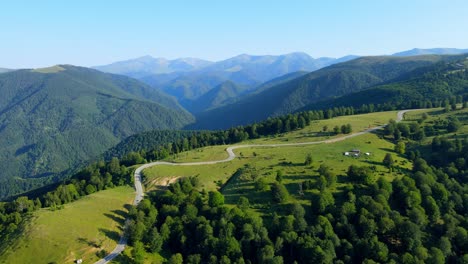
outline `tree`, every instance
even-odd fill
[[[304,165],[307,166],[311,165],[313,161],[311,154],[309,154],[311,153],[307,154],[306,159],[305,157]]]
[[[281,183],[283,179],[283,171],[281,170],[277,170],[276,173],[276,178],[275,178],[277,182]]]
[[[323,126],[322,130],[325,134],[328,130],[328,126],[326,124],[325,126]]]
[[[239,199],[237,204],[240,209],[245,210],[249,208],[250,206],[248,198],[247,198],[243,196],[242,195]]]
[[[370,167],[363,166],[361,167],[354,165],[352,165],[348,167],[347,175],[353,180],[359,183],[369,185],[375,182],[376,180],[374,173]]]
[[[394,163],[394,161],[392,155],[389,153],[387,153],[384,158],[383,161],[383,166],[384,164],[387,168],[391,169],[393,167]]]
[[[135,263],[142,263],[144,262],[144,258],[145,252],[143,243],[139,241],[138,241],[134,243],[134,245],[132,251],[131,251],[133,259]]]
[[[272,185],[271,189],[273,200],[278,203],[281,203],[287,200],[289,194],[286,188],[283,184],[276,182]]]
[[[342,125],[341,128],[341,133],[346,134],[348,134],[352,132],[352,128],[350,124],[346,124],[348,125]]]
[[[210,207],[216,207],[224,205],[224,196],[220,193],[217,191],[211,191],[210,190],[209,195],[208,203]]]
[[[404,142],[400,141],[395,145],[394,149],[396,153],[400,154],[404,154],[406,150],[406,146]]]
[[[336,135],[338,135],[340,132],[340,127],[336,125],[333,129],[333,133]]]
[[[455,117],[451,118],[450,118],[448,123],[447,126],[447,131],[450,132],[456,132],[461,126],[462,125],[460,121]]]
[[[255,182],[255,189],[260,192],[268,190],[268,186],[269,186],[266,178],[264,177],[259,177]]]
[[[183,264],[183,258],[182,254],[178,253],[175,254],[170,257],[170,258],[167,263],[170,264]]]
[[[318,178],[317,183],[318,189],[322,191],[322,190],[326,189],[326,188],[328,185],[326,178],[323,176],[319,176],[319,180]]]
[[[312,201],[312,208],[315,212],[320,214],[325,212],[328,208],[334,205],[335,201],[333,196],[331,192],[327,189],[321,191],[319,195]]]

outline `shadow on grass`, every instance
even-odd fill
[[[116,231],[114,231],[102,228],[99,228],[100,233],[101,232],[107,237],[117,242],[121,239],[120,238],[121,234]]]
[[[85,244],[88,246],[90,246],[95,248],[99,248],[101,246],[95,241],[89,240],[85,238],[81,237],[80,237],[76,240],[80,243]]]
[[[389,148],[378,148],[381,150],[392,153],[393,155],[394,151],[394,150]]]
[[[122,226],[124,223],[125,222],[125,218],[114,214],[104,213],[105,216],[120,224]]]
[[[130,208],[126,210],[128,211],[126,212],[124,211],[119,209],[117,210],[112,210],[111,212],[119,216],[120,216],[125,219],[128,215],[128,213],[127,213]]]

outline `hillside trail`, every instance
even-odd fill
[[[144,164],[137,168],[134,173],[134,182],[136,193],[133,205],[138,205],[143,198],[144,194],[141,179],[141,173],[144,169],[159,165],[182,166],[188,166],[207,165],[228,162],[232,160],[236,157],[234,150],[242,148],[257,147],[282,147],[297,146],[321,144],[334,143],[365,134],[384,128],[387,124],[367,129],[363,131],[336,138],[319,141],[315,141],[299,143],[264,144],[251,144],[230,146],[226,150],[229,156],[225,159],[212,161],[178,163],[173,162],[159,161]],[[104,258],[94,263],[97,264],[103,264],[107,263],[119,255],[124,250],[127,243],[127,237],[124,231],[117,245],[111,253]],[[397,113],[396,123],[402,121],[404,117],[404,114],[410,111],[423,110],[421,109],[412,109],[408,110],[402,110]],[[129,222],[128,218],[125,223],[124,230],[126,230]]]

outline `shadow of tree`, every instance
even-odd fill
[[[125,218],[115,214],[104,213],[105,216],[120,224],[121,225],[123,225],[125,221]]]
[[[107,237],[117,242],[121,239],[120,238],[121,234],[119,232],[106,229],[102,228],[99,228],[100,233],[101,232]]]

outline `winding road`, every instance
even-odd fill
[[[228,158],[222,160],[198,162],[175,163],[171,162],[159,161],[149,163],[142,165],[135,170],[134,175],[134,182],[136,193],[133,205],[137,205],[143,199],[144,195],[141,179],[141,173],[144,169],[155,166],[160,165],[185,166],[208,165],[232,161],[236,157],[234,150],[236,149],[254,147],[279,147],[296,146],[332,143],[345,140],[351,138],[384,128],[387,124],[367,129],[363,131],[340,137],[326,140],[298,143],[270,144],[252,144],[231,146],[227,148]],[[107,263],[119,255],[124,250],[127,243],[126,235],[124,231],[117,245],[111,253],[104,258],[94,263],[97,264],[103,264]],[[420,110],[422,109],[412,109],[410,110],[403,110],[398,112],[397,115],[396,122],[403,120],[405,112]],[[129,220],[127,218],[124,229],[126,231]]]

